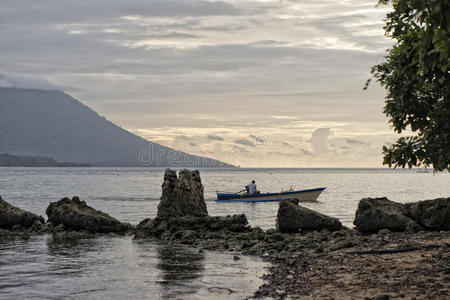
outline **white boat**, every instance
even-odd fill
[[[286,200],[296,199],[302,202],[312,201],[316,201],[319,196],[326,188],[325,187],[319,188],[303,190],[282,192],[276,193],[261,193],[252,195],[246,194],[237,193],[217,192],[217,197],[216,202],[270,202]]]

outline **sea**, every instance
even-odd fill
[[[247,256],[225,251],[209,251],[183,246],[169,246],[150,240],[136,240],[129,236],[104,236],[74,239],[54,239],[51,234],[26,238],[12,237],[0,237],[0,299],[217,299],[243,299],[252,295],[263,282],[262,275],[268,272],[268,264],[259,258]],[[209,215],[222,216],[245,213],[251,226],[258,226],[266,230],[274,227],[279,203],[215,203],[217,191],[237,192],[241,190],[254,178],[260,192],[276,192],[292,188],[296,190],[327,187],[316,202],[300,203],[309,208],[340,219],[343,224],[351,229],[359,200],[366,197],[386,197],[391,200],[404,203],[450,196],[450,174],[446,172],[437,173],[424,169],[282,169],[206,168],[200,170]],[[124,222],[137,224],[144,219],[155,217],[160,197],[164,168],[0,168],[0,196],[9,203],[45,217],[45,211],[49,203],[65,197],[78,196],[89,205],[105,212]]]

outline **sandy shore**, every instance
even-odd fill
[[[310,253],[306,255],[297,253],[289,256],[272,256],[267,259],[273,263],[269,274],[265,276],[266,283],[256,292],[255,297],[260,298],[268,297],[280,299],[286,298],[291,299],[450,299],[450,232],[440,232],[400,233],[382,232],[376,235],[369,236],[364,243],[348,248],[315,255]],[[348,254],[352,250],[385,249],[404,249],[422,245],[432,245],[437,247],[401,253],[377,254]]]

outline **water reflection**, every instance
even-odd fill
[[[50,235],[47,240],[48,260],[48,274],[60,276],[60,278],[78,276],[82,276],[82,274],[92,266],[92,261],[90,261],[88,253],[95,251],[96,253],[100,250],[98,246],[98,240],[93,237],[67,237]]]
[[[85,252],[98,247],[98,243],[97,239],[93,236],[64,236],[59,236],[51,235],[47,241],[48,250],[50,254],[57,256],[61,256],[78,257]]]
[[[200,278],[205,268],[204,261],[205,257],[204,253],[192,248],[183,247],[181,246],[165,245],[157,248],[157,257],[159,260],[156,266],[161,272],[159,278],[158,283],[161,287],[161,297],[168,298],[179,297],[182,295],[191,295],[197,293],[201,287],[198,281],[196,283],[195,279]]]

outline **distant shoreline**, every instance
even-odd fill
[[[91,165],[87,163],[58,162],[51,158],[42,156],[17,155],[13,155],[4,153],[5,154],[0,154],[0,167],[91,167]]]

